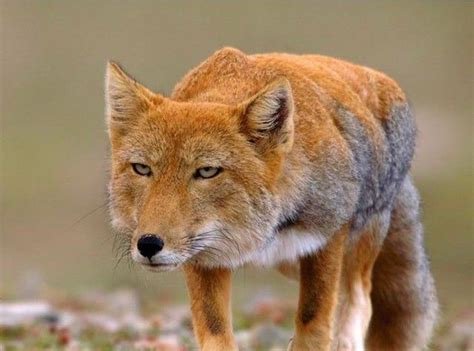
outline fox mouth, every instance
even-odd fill
[[[154,263],[148,262],[150,263],[142,263],[142,266],[148,270],[151,271],[157,272],[170,271],[176,269],[178,266],[178,264],[172,263]]]

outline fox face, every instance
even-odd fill
[[[272,240],[279,212],[278,194],[275,188],[286,154],[291,150],[293,142],[293,100],[289,83],[285,78],[278,79],[247,100],[234,106],[212,103],[177,102],[152,92],[129,77],[115,64],[109,62],[106,78],[106,116],[111,149],[110,209],[113,227],[131,239],[131,255],[135,261],[155,271],[171,270],[185,263],[195,263],[207,266],[236,267]]]

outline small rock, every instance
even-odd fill
[[[81,295],[79,300],[82,304],[90,307],[91,306],[114,316],[120,316],[133,314],[138,315],[140,312],[140,304],[138,296],[136,292],[130,289],[120,289],[110,293],[108,293],[101,291],[90,291]]]
[[[71,338],[70,331],[66,328],[60,328],[57,333],[58,335],[58,343],[62,346],[66,346],[71,343]]]
[[[292,316],[295,310],[295,306],[294,302],[280,298],[265,294],[259,294],[256,298],[251,301],[249,305],[244,308],[244,315],[251,320],[270,321],[275,324],[282,324],[288,317]]]
[[[188,328],[191,324],[191,316],[190,311],[188,306],[177,306],[165,309],[162,312],[151,317],[151,322],[153,326],[157,327],[161,331],[166,333],[175,332],[183,328]]]
[[[147,320],[138,315],[134,314],[127,314],[129,315],[125,315],[121,318],[122,328],[126,329],[134,333],[143,333],[151,328],[151,323]]]
[[[107,312],[115,314],[120,316],[131,315],[140,315],[140,304],[138,296],[136,292],[130,289],[120,289],[108,295],[107,301],[105,305]]]
[[[150,323],[141,317],[136,315],[129,315],[118,318],[105,313],[95,313],[91,312],[89,313],[78,313],[75,315],[70,315],[70,318],[67,324],[63,323],[60,325],[68,325],[74,330],[74,334],[77,335],[81,330],[88,329],[99,329],[111,334],[126,330],[135,333],[142,333],[150,328]]]
[[[240,350],[243,351],[248,351],[252,350],[252,333],[248,330],[240,330],[235,332],[235,338]]]
[[[0,326],[7,327],[23,326],[31,324],[38,321],[56,322],[59,318],[59,315],[49,304],[38,301],[33,301],[29,302],[22,302],[0,303]]]
[[[147,338],[149,339],[141,339],[134,343],[134,348],[141,350],[148,350],[150,349],[156,351],[185,351],[184,346],[180,344],[179,338],[175,335],[167,335],[157,338],[153,339]]]
[[[275,347],[281,347],[281,345],[287,345],[291,337],[291,333],[288,331],[274,325],[270,324],[260,324],[251,329],[251,345],[255,348],[261,348],[267,350],[271,349]]]

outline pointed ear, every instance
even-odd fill
[[[279,78],[267,86],[254,96],[242,104],[243,112],[241,118],[241,124],[242,130],[256,146],[259,151],[264,152],[270,149],[276,148],[284,152],[290,151],[293,144],[294,124],[293,120],[294,108],[293,98],[290,83],[286,78]]]
[[[119,125],[123,125],[133,120],[148,110],[154,104],[159,100],[159,96],[138,83],[124,72],[117,63],[108,61],[105,82],[106,112],[107,122],[109,126],[113,123]]]

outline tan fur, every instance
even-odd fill
[[[230,302],[231,274],[229,270],[221,269],[209,269],[188,265],[184,270],[191,300],[191,307],[193,314],[193,323],[197,339],[203,349],[218,350],[238,350],[232,333],[232,324],[230,310]]]
[[[390,272],[396,246],[384,246],[385,237],[404,248],[404,259],[417,258],[425,262],[422,244],[396,235],[401,218],[390,216],[393,207],[415,213],[413,190],[407,173],[413,152],[414,126],[404,94],[393,80],[374,70],[324,56],[279,54],[247,55],[233,48],[223,48],[193,69],[177,84],[170,98],[155,94],[132,79],[113,63],[108,66],[106,80],[107,121],[112,152],[112,168],[110,186],[110,207],[114,228],[130,237],[132,258],[156,272],[184,267],[190,297],[196,338],[205,351],[236,350],[230,310],[230,271],[247,263],[278,267],[284,274],[300,279],[300,300],[291,350],[363,350],[366,337],[372,350],[394,349],[395,345],[405,345],[399,350],[409,350],[410,345],[424,345],[429,337],[435,313],[417,315],[417,323],[425,325],[423,333],[408,333],[404,325],[412,316],[405,312],[394,325],[396,334],[410,339],[405,343],[384,340],[382,328],[386,317],[380,303],[387,295],[382,277]],[[151,257],[144,257],[137,248],[138,239],[151,234],[164,242],[162,250]],[[436,301],[428,269],[409,268],[400,279],[414,282],[424,277],[433,293],[427,309],[435,311]],[[149,166],[150,173],[146,176],[136,174],[130,164]],[[204,179],[199,171],[204,168],[217,171],[215,177]],[[419,299],[411,298],[413,310],[419,308]],[[409,292],[415,296],[421,293],[421,288]],[[415,230],[414,225],[402,233]],[[376,281],[372,274],[376,266]]]
[[[372,309],[370,297],[372,289],[372,270],[381,248],[382,244],[379,233],[386,233],[388,229],[387,226],[388,223],[387,212],[374,218],[357,242],[352,242],[348,243],[344,257],[344,261],[341,280],[341,287],[339,293],[339,303],[337,315],[337,324],[336,335],[337,345],[335,350],[341,351],[345,350],[360,351],[364,351],[364,342],[368,328],[372,313]]]
[[[347,226],[344,226],[332,239],[323,250],[309,257],[302,258],[300,264],[300,291],[299,302],[296,320],[296,331],[295,336],[292,342],[291,350],[330,350],[334,335],[335,314],[337,305],[341,271],[343,263],[344,251],[345,244],[349,231]]]

